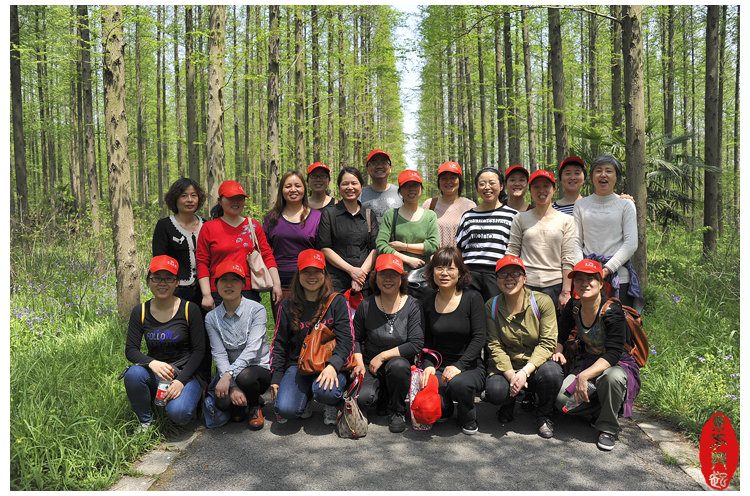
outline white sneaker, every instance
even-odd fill
[[[306,405],[306,406],[303,412],[300,416],[301,419],[307,419],[311,417],[313,413],[312,412],[312,401],[309,401]]]
[[[151,427],[153,422],[149,421],[148,422],[144,422],[136,429],[135,434],[139,434],[147,432]]]
[[[323,421],[325,425],[336,425],[338,418],[338,408],[334,406],[325,405],[324,410]]]

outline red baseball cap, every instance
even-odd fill
[[[541,177],[547,179],[552,182],[553,185],[556,185],[556,181],[554,176],[551,172],[544,169],[540,169],[535,171],[530,175],[529,180],[529,186],[536,179]]]
[[[451,172],[462,176],[462,170],[459,164],[455,162],[451,161],[447,161],[440,165],[438,171],[438,175],[444,172]]]
[[[516,256],[508,255],[504,256],[504,257],[497,261],[495,271],[496,273],[502,268],[506,266],[513,265],[518,266],[525,271],[525,266],[522,260]]]
[[[441,400],[438,391],[438,381],[435,375],[431,374],[425,387],[416,394],[411,404],[411,410],[416,421],[423,425],[430,425],[436,422],[441,416]],[[417,367],[412,365],[413,368]]]
[[[587,259],[583,259],[575,265],[571,272],[568,274],[568,278],[573,279],[576,272],[580,272],[594,274],[599,274],[603,279],[603,271],[600,263],[596,261]]]
[[[399,187],[403,186],[405,183],[413,181],[417,182],[422,184],[422,179],[420,174],[415,170],[410,170],[408,169],[401,172],[398,176],[398,181]]]
[[[157,272],[161,270],[165,270],[175,275],[179,274],[178,273],[179,265],[177,261],[173,258],[167,255],[158,255],[160,256],[153,257],[150,263],[149,268],[149,272],[153,273]]]
[[[385,155],[389,162],[391,162],[391,159],[388,153],[380,149],[377,149],[370,152],[367,157],[366,163],[369,163],[371,159],[375,156],[379,154],[381,154]]]
[[[309,267],[314,267],[320,269],[324,269],[326,266],[325,258],[322,252],[314,249],[306,249],[299,253],[297,264],[300,271]]]
[[[558,170],[558,174],[561,174],[564,168],[569,165],[577,165],[581,167],[583,171],[585,178],[586,176],[586,169],[585,162],[578,156],[573,155],[566,158],[561,162]]]
[[[248,196],[240,183],[236,181],[230,180],[222,182],[219,188],[219,196],[223,196],[227,198],[240,195],[247,197]]]
[[[229,260],[225,260],[218,265],[215,272],[214,279],[214,284],[222,276],[228,273],[232,273],[238,275],[243,279],[247,278],[244,269],[241,264],[235,261]]]
[[[529,177],[529,172],[527,169],[520,165],[516,164],[505,170],[505,178],[506,178],[513,172],[517,170],[521,170],[522,171],[526,174],[527,178]]]
[[[402,260],[398,257],[392,254],[382,254],[377,257],[376,261],[375,270],[379,272],[383,270],[394,270],[401,275],[404,271],[403,264]]]
[[[316,162],[308,166],[307,171],[308,176],[312,171],[318,168],[322,168],[326,170],[330,177],[330,167],[325,164],[321,162]]]

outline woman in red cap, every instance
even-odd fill
[[[458,403],[457,423],[465,434],[472,435],[478,431],[474,398],[485,388],[485,368],[481,355],[486,339],[486,319],[482,297],[478,292],[468,288],[472,277],[464,264],[459,250],[454,247],[443,247],[436,252],[427,267],[430,284],[437,292],[427,297],[423,303],[425,322],[425,348],[438,351],[444,360],[438,370],[432,356],[427,354],[424,359],[424,372],[422,376],[422,387],[426,387],[429,376],[435,374],[440,380],[439,392],[442,402],[442,419],[449,419],[454,412],[453,401]]]
[[[521,259],[511,255],[506,255],[496,263],[496,279],[502,294],[485,303],[487,325],[488,365],[488,377],[486,383],[486,400],[501,407],[496,414],[501,424],[513,421],[515,401],[520,391],[537,396],[535,415],[538,433],[542,438],[551,438],[554,433],[551,417],[556,397],[563,379],[563,370],[558,362],[551,360],[557,341],[557,323],[555,305],[547,295],[526,288],[525,266]]]
[[[202,307],[207,310],[213,309],[221,300],[215,285],[215,275],[216,267],[225,260],[237,261],[249,275],[248,256],[253,250],[259,250],[263,260],[274,281],[271,297],[273,302],[281,299],[281,288],[275,259],[262,228],[258,222],[242,215],[245,204],[246,194],[243,187],[236,181],[227,180],[220,185],[218,203],[211,211],[212,219],[204,224],[199,235],[196,251],[197,275],[202,295]],[[244,297],[260,302],[260,294],[252,289],[250,277],[248,276],[242,289]],[[253,239],[257,239],[257,245]]]
[[[437,217],[439,236],[439,247],[455,246],[457,229],[463,213],[475,207],[476,203],[468,198],[461,196],[464,184],[462,170],[459,163],[448,161],[438,167],[438,177],[437,181],[441,196],[425,200],[422,207],[434,211]]]
[[[541,169],[531,173],[529,184],[532,198],[536,208],[517,214],[513,220],[507,253],[521,258],[526,263],[527,283],[528,288],[548,295],[560,310],[565,305],[570,297],[570,280],[566,277],[574,265],[575,227],[572,216],[563,214],[551,206],[556,187],[555,177],[551,172]]]
[[[264,419],[261,407],[261,396],[270,386],[270,354],[266,331],[267,316],[265,307],[261,304],[243,297],[242,290],[246,276],[244,269],[239,263],[227,259],[217,267],[215,283],[223,302],[207,314],[205,323],[213,357],[216,364],[216,375],[208,388],[216,398],[215,407],[223,411],[232,410],[234,421],[241,421],[248,415],[250,430],[263,429]]]
[[[333,425],[337,422],[338,407],[341,402],[346,385],[346,377],[342,370],[352,356],[354,344],[354,336],[346,300],[342,295],[333,293],[323,253],[312,248],[301,252],[298,257],[298,269],[292,279],[289,296],[280,303],[271,352],[271,393],[278,421],[283,423],[292,418],[309,418],[312,414],[308,404],[311,398],[324,405],[324,424]],[[335,334],[336,344],[331,357],[322,372],[316,375],[307,375],[300,373],[297,365],[304,340],[309,331],[319,323],[324,324]]]
[[[321,211],[310,208],[304,179],[299,171],[289,171],[282,176],[279,182],[275,204],[265,217],[263,226],[268,242],[272,249],[278,270],[282,292],[282,297],[272,302],[272,308],[275,319],[281,300],[289,295],[291,282],[297,270],[297,256],[305,249],[317,249],[317,233],[321,215]]]
[[[357,308],[353,321],[355,336],[355,355],[357,364],[352,372],[352,377],[364,373],[364,381],[359,394],[358,403],[363,408],[379,404],[378,413],[388,415],[389,431],[402,432],[406,427],[406,408],[405,399],[410,387],[411,375],[411,360],[422,348],[424,341],[421,306],[417,300],[406,294],[408,285],[402,259],[392,254],[382,254],[376,260],[375,275],[370,277],[370,284],[374,294],[364,299]]]
[[[200,310],[196,304],[178,298],[174,294],[178,284],[178,262],[165,254],[152,258],[147,276],[147,284],[153,295],[152,299],[135,307],[131,313],[126,337],[125,356],[132,363],[123,374],[125,388],[129,401],[141,424],[140,431],[146,431],[152,424],[151,402],[155,398],[159,381],[170,382],[165,395],[167,416],[176,424],[185,425],[193,419],[207,378],[200,375],[200,365],[206,351],[204,324]],[[141,343],[144,338],[148,349],[147,354],[141,353]]]
[[[505,171],[505,176],[506,188],[508,196],[508,200],[507,205],[519,212],[523,212],[533,208],[533,204],[530,204],[525,201],[525,197],[529,184],[529,171],[521,165],[514,165]]]
[[[639,392],[641,383],[638,365],[630,354],[625,351],[625,342],[632,341],[629,328],[621,305],[615,301],[610,301],[606,309],[607,299],[602,290],[604,282],[601,265],[594,260],[581,260],[567,276],[572,279],[575,295],[581,300],[571,299],[561,314],[557,345],[553,359],[565,365],[566,361],[562,353],[563,346],[573,328],[577,326],[578,351],[571,365],[570,372],[564,379],[557,395],[556,406],[561,410],[572,395],[580,405],[568,413],[595,418],[594,426],[599,432],[597,446],[602,450],[609,451],[613,449],[619,428],[618,414],[621,410],[624,417],[631,417],[633,403]],[[595,387],[595,398],[589,395],[590,384]]]
[[[325,164],[321,162],[316,162],[308,166],[307,171],[307,182],[311,191],[309,198],[309,206],[314,209],[322,211],[326,208],[334,206],[337,202],[334,198],[328,195],[328,189],[330,182],[330,168]]]
[[[438,249],[439,241],[436,212],[420,207],[418,202],[422,192],[422,177],[416,170],[405,170],[398,175],[399,193],[403,197],[404,206],[389,210],[384,214],[377,238],[377,250],[379,254],[392,254],[402,259],[406,271],[424,266],[431,255]]]

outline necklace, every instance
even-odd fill
[[[391,313],[386,312],[385,307],[382,300],[382,296],[381,296],[379,308],[382,311],[386,318],[386,329],[389,334],[393,334],[394,328],[394,324],[396,319],[396,315],[401,305],[403,299],[403,295],[401,295],[396,305],[395,312]]]

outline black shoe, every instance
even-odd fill
[[[514,419],[513,410],[512,406],[511,408],[505,407],[501,407],[497,412],[497,417],[498,421],[502,424],[511,423]]]
[[[611,451],[615,446],[615,435],[601,431],[599,434],[597,445],[598,448],[605,451]]]
[[[546,439],[552,438],[554,434],[554,429],[553,422],[549,418],[545,417],[538,417],[537,422],[538,434],[542,437]]]
[[[477,420],[471,420],[466,424],[462,426],[462,432],[467,435],[473,435],[477,433],[478,431],[478,425],[476,421]]]
[[[389,428],[390,432],[394,433],[398,433],[403,432],[406,428],[406,421],[403,413],[398,412],[394,412],[389,419]]]

